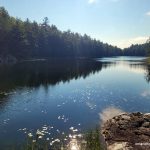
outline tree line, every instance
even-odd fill
[[[145,42],[147,43],[142,44],[138,44],[132,45],[128,48],[125,48],[123,51],[123,55],[128,56],[149,56],[150,54],[150,39],[149,39]]]
[[[89,36],[85,34],[83,36],[78,33],[74,33],[69,30],[63,32],[57,29],[58,28],[54,25],[49,25],[48,20],[48,18],[44,18],[43,22],[40,24],[34,21],[32,22],[28,19],[25,21],[20,20],[20,19],[9,16],[8,12],[6,11],[4,7],[0,7],[0,55],[7,55],[9,54],[15,56],[16,58],[23,59],[30,58],[53,57],[91,57],[114,56],[119,55],[121,54],[121,50],[119,48],[111,46],[112,45],[105,44],[95,39],[93,39]]]
[[[28,18],[26,21],[22,21],[21,19],[15,18],[9,15],[7,11],[4,7],[0,7],[0,57],[4,57],[10,55],[18,59],[42,58],[59,57],[63,58],[70,57],[68,58],[85,57],[91,58],[100,57],[114,56],[127,55],[134,55],[138,53],[138,55],[146,55],[143,51],[143,47],[138,45],[139,46],[133,46],[123,51],[119,48],[116,47],[92,38],[86,34],[82,35],[78,33],[71,32],[70,30],[66,31],[61,31],[54,25],[49,25],[48,17],[45,17],[42,23],[38,23],[35,21],[31,22]],[[139,49],[141,50],[134,50]],[[134,52],[137,51],[137,53]]]

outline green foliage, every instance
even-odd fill
[[[100,135],[100,131],[97,127],[96,129],[93,129],[84,133],[82,138],[78,139],[76,138],[70,139],[64,142],[63,136],[61,139],[60,137],[60,142],[53,143],[53,145],[50,145],[50,141],[47,140],[43,138],[44,139],[40,139],[36,138],[34,141],[32,137],[28,137],[26,143],[26,144],[21,146],[23,150],[68,150],[72,149],[71,143],[73,143],[70,141],[76,141],[76,144],[72,144],[78,146],[77,150],[103,150],[102,145],[101,147]]]
[[[100,141],[100,131],[97,127],[95,130],[88,131],[86,135],[86,137],[87,145],[86,150],[102,150],[101,144]]]
[[[9,16],[8,12],[2,7],[0,7],[0,55],[11,55],[19,59],[39,58],[58,57],[69,57],[73,58],[78,57],[93,57],[114,56],[121,55],[122,53],[121,49],[112,46],[107,44],[105,44],[97,40],[93,39],[87,35],[86,34],[82,36],[81,34],[71,32],[70,30],[63,32],[57,29],[58,28],[54,25],[49,25],[49,22],[47,17],[44,18],[43,23],[39,24],[36,21],[32,22],[28,19],[25,21]]]
[[[146,46],[147,44],[147,53],[149,57],[150,55],[150,37],[147,41]]]
[[[96,58],[97,57],[118,56],[122,55],[131,56],[146,56],[148,53],[150,56],[150,42],[148,41],[147,43],[139,45],[132,45],[131,47],[127,48],[122,51],[122,50],[118,48],[107,44],[95,39],[93,39],[89,36],[85,34],[81,35],[78,33],[74,33],[69,30],[63,32],[57,29],[56,25],[49,25],[49,21],[47,17],[44,18],[42,24],[38,24],[36,21],[32,22],[28,19],[25,21],[9,16],[8,12],[6,11],[4,7],[0,7],[0,56],[4,56],[11,55],[19,59],[41,58],[60,57],[66,58],[67,57],[73,58],[80,57]]]
[[[125,48],[123,52],[125,56],[146,56],[147,54],[147,44],[140,44],[142,45],[135,44],[137,45],[133,45],[128,48]]]
[[[149,84],[150,81],[150,58],[149,56],[146,60],[146,79]]]
[[[150,40],[149,38],[145,44],[142,44],[138,45],[140,44],[133,45],[128,48],[125,48],[123,52],[124,55],[127,56],[146,56],[150,55]]]
[[[148,65],[150,65],[150,56],[147,60]]]

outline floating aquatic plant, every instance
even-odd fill
[[[99,131],[98,129],[89,131],[84,133],[84,134],[79,133],[79,129],[77,129],[74,127],[73,126],[68,129],[69,130],[72,132],[70,134],[66,134],[66,133],[59,130],[60,129],[55,129],[55,132],[57,132],[57,137],[54,138],[49,131],[50,130],[54,128],[53,126],[49,126],[45,125],[41,127],[41,129],[34,130],[28,130],[27,128],[19,129],[19,131],[21,131],[26,132],[27,138],[27,143],[24,149],[25,150],[101,150],[99,136]]]

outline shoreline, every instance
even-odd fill
[[[105,144],[108,150],[118,150],[120,149],[125,150],[127,149],[146,150],[150,149],[150,113],[146,113],[144,114],[140,112],[136,112],[138,113],[124,113],[120,115],[116,116],[111,119],[108,120],[103,124],[102,129],[102,135],[104,139]]]

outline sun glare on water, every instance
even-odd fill
[[[77,140],[75,139],[73,139],[71,140],[69,146],[70,144],[70,150],[80,150],[78,144]]]
[[[76,145],[72,145],[71,150],[79,150]]]

